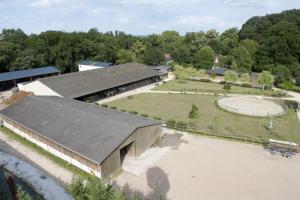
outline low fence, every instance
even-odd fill
[[[262,144],[266,144],[267,143],[267,139],[250,136],[234,134],[230,134],[214,133],[209,132],[197,129],[197,128],[189,126],[189,125],[186,124],[182,125],[178,124],[174,125],[164,121],[162,122],[164,127],[180,131],[185,131],[190,133],[199,134],[204,136],[208,136],[213,137],[226,139],[240,141],[248,143]]]

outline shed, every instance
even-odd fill
[[[17,86],[17,83],[31,81],[38,78],[45,77],[52,75],[56,75],[60,73],[60,71],[56,68],[52,66],[49,66],[45,67],[34,68],[30,69],[22,70],[8,72],[0,73],[0,87],[7,89],[7,88]]]
[[[105,108],[71,99],[62,98],[54,96],[28,96],[21,101],[1,111],[0,116],[4,126],[10,129],[19,135],[34,143],[53,154],[61,158],[87,172],[106,179],[121,169],[124,160],[126,156],[130,156],[134,157],[138,156],[150,147],[156,141],[160,134],[161,126],[160,122],[131,114]]]
[[[113,66],[113,63],[105,62],[92,61],[88,60],[85,60],[81,61],[78,65],[78,70],[81,71],[91,70],[105,67],[109,67]]]

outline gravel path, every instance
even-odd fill
[[[37,165],[58,179],[62,182],[66,184],[71,182],[73,175],[71,172],[56,164],[56,163],[42,155],[41,155],[35,151],[28,147],[15,140],[11,139],[6,135],[0,131],[0,140],[1,140],[9,146],[11,147],[19,153],[24,156]]]

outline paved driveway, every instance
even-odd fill
[[[289,159],[278,156],[273,157],[260,146],[208,138],[189,134],[180,138],[181,142],[176,147],[169,151],[149,167],[145,172],[138,176],[125,172],[115,179],[114,186],[124,190],[129,195],[135,192],[140,196],[150,199],[159,199],[160,197],[175,200],[193,200],[198,199],[221,200],[245,200],[249,199],[263,200],[267,199],[278,200],[286,199],[293,200],[300,200],[300,172],[299,168],[300,164],[300,156],[297,155]]]

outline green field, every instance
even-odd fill
[[[222,84],[214,83],[209,83],[197,81],[188,81],[172,80],[157,87],[153,89],[155,90],[164,91],[189,91],[195,92],[193,91],[202,92],[223,93],[224,93],[223,85]],[[232,88],[229,93],[248,94],[262,95],[262,90],[254,88],[245,87],[237,86],[232,86]],[[271,95],[275,93],[276,92],[270,91],[264,91],[265,95]]]
[[[217,134],[236,135],[249,136],[257,138],[264,138],[266,139],[271,138],[292,141],[300,143],[300,124],[294,110],[289,110],[287,114],[273,119],[274,127],[272,131],[266,129],[263,123],[266,123],[266,119],[262,118],[245,116],[227,112],[222,110],[216,106],[215,102],[218,97],[214,96],[181,94],[163,94],[147,93],[133,96],[131,98],[121,99],[107,104],[110,106],[116,106],[119,110],[136,111],[140,114],[147,114],[150,118],[159,117],[164,120],[174,119],[177,121],[182,121],[187,122],[190,126],[195,128],[195,129],[209,133]],[[199,119],[189,119],[188,114],[191,109],[193,103],[199,108]]]

